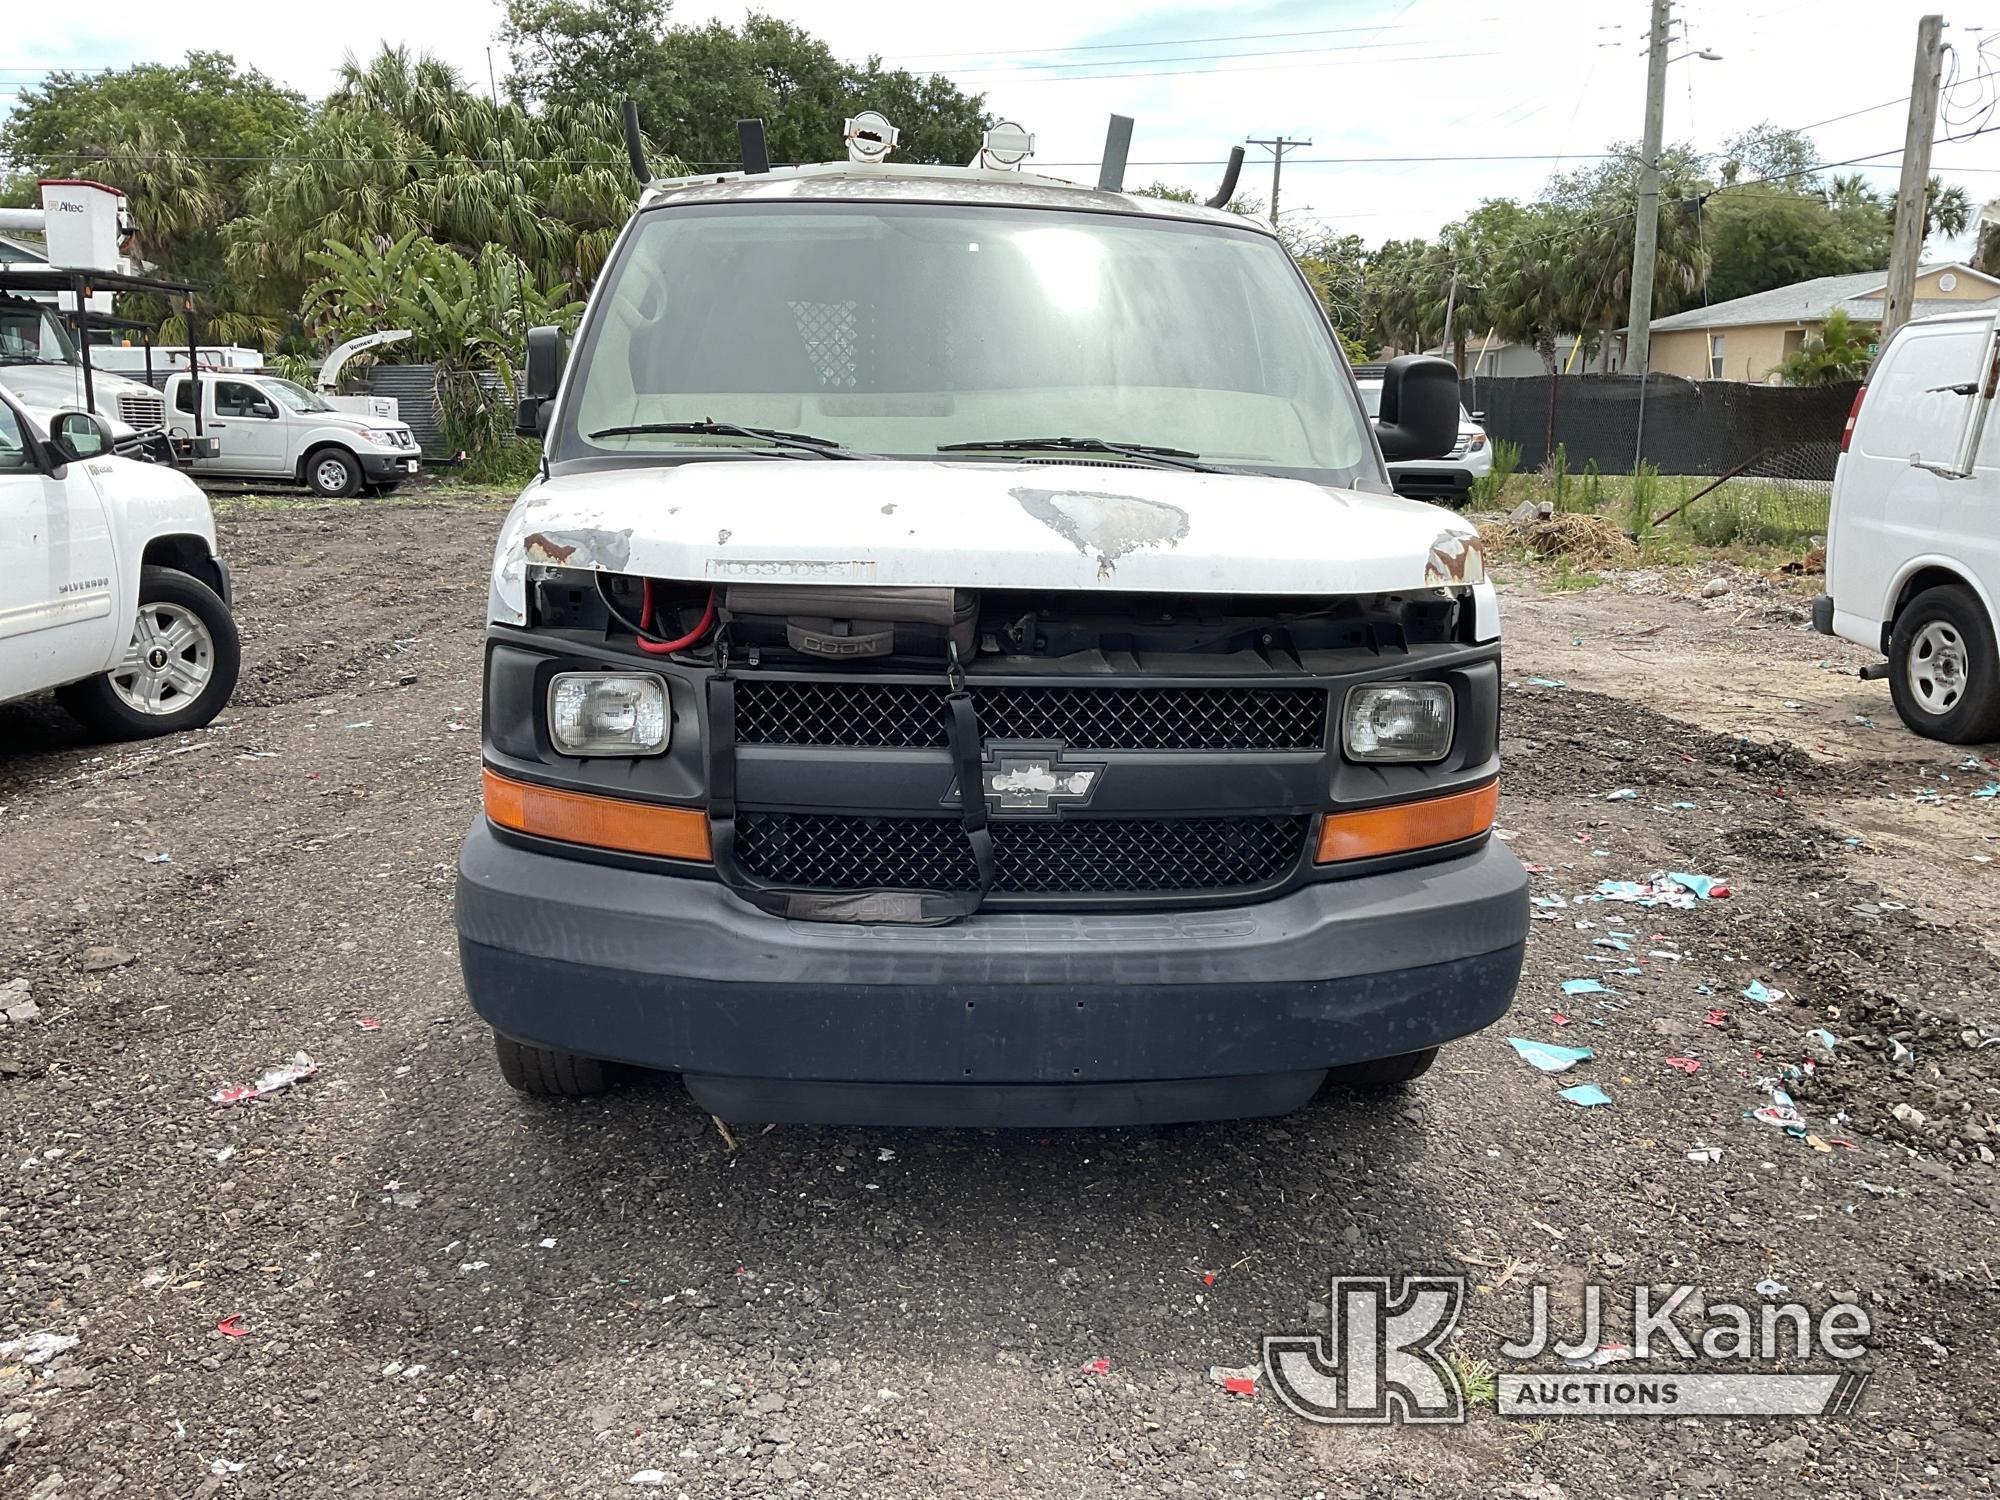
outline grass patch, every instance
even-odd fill
[[[1448,1361],[1458,1380],[1465,1397],[1468,1408],[1476,1406],[1496,1407],[1498,1393],[1497,1372],[1493,1364],[1454,1348],[1447,1353]]]

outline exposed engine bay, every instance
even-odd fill
[[[985,659],[1017,671],[1040,664],[1061,672],[1311,672],[1323,668],[1315,657],[1473,640],[1473,607],[1465,589],[1442,586],[1373,596],[1170,595],[729,583],[717,587],[577,569],[530,569],[534,626],[693,660],[713,659],[719,638],[739,663],[791,669],[851,665],[943,668],[954,659],[972,671]]]

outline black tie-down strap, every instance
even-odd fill
[[[994,881],[995,862],[981,769],[983,747],[972,700],[963,680],[955,674],[947,701],[949,745],[961,801],[961,824],[976,861],[977,883],[966,891],[891,889],[845,892],[779,886],[760,881],[743,871],[733,855],[736,826],[736,752],[734,679],[720,672],[708,680],[708,779],[712,853],[718,876],[734,894],[771,914],[791,919],[832,922],[944,925],[977,912]]]

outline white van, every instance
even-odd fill
[[[1996,604],[2000,604],[2000,434],[1991,418],[2000,371],[1995,312],[1983,310],[1922,319],[1899,330],[1879,357],[1849,416],[1833,490],[1827,549],[1827,595],[1813,601],[1813,628],[1887,654],[1888,662],[1862,671],[1865,678],[1888,677],[1896,710],[1913,732],[1959,745],[2000,739],[2000,651],[1996,651]]]

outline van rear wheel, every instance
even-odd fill
[[[1963,586],[1943,585],[1920,592],[1898,616],[1891,636],[1889,677],[1893,702],[1904,723],[1918,735],[1953,744],[1981,743],[2000,737],[2000,657],[1991,623],[1979,599]]]

